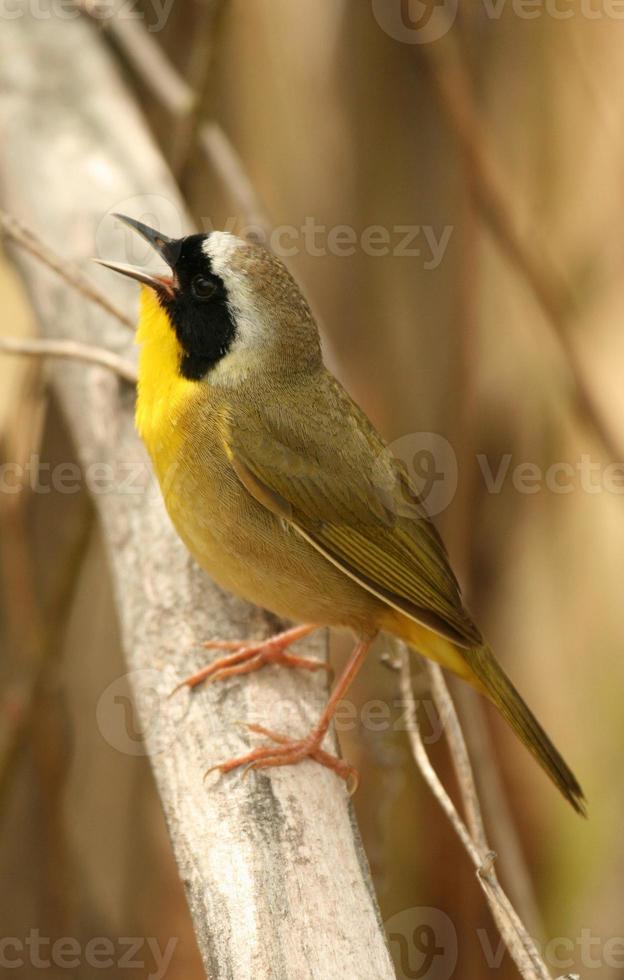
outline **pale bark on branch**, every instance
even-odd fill
[[[169,524],[132,424],[133,389],[101,366],[54,360],[49,367],[83,465],[100,461],[145,475],[142,484],[94,498],[106,540],[124,645],[138,710],[207,973],[212,979],[269,977],[281,980],[339,977],[378,980],[394,977],[365,860],[344,787],[335,775],[310,762],[265,774],[203,781],[208,767],[248,748],[250,738],[235,722],[252,720],[292,734],[303,734],[316,718],[325,695],[324,678],[270,669],[234,682],[167,699],[176,682],[204,660],[197,641],[213,637],[236,638],[262,634],[269,627],[263,614],[220,592],[194,565]],[[0,193],[3,203],[97,282],[115,306],[128,314],[137,300],[134,286],[89,263],[96,237],[100,252],[119,259],[118,230],[108,212],[127,209],[140,218],[141,194],[158,195],[184,214],[176,189],[94,28],[84,20],[36,19],[25,11],[18,19],[4,21],[0,35]],[[132,341],[118,321],[27,253],[14,250],[45,337],[96,345],[133,360]],[[322,654],[322,636],[306,644],[308,653]]]

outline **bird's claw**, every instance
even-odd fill
[[[223,775],[243,766],[242,779],[247,778],[250,771],[299,763],[307,757],[332,770],[345,781],[349,795],[353,795],[358,786],[359,775],[356,769],[341,759],[323,750],[321,746],[324,735],[313,731],[303,739],[293,739],[259,725],[249,723],[245,725],[251,732],[265,736],[277,744],[273,746],[265,746],[254,749],[244,755],[210,767],[206,772],[206,776],[218,769]]]

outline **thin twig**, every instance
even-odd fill
[[[484,707],[478,694],[461,681],[457,686],[455,698],[458,703],[466,739],[474,758],[478,760],[478,770],[476,778],[480,798],[483,802],[483,808],[489,819],[494,847],[505,858],[501,865],[510,895],[531,935],[541,939],[546,935],[534,888],[527,866],[513,813],[502,782],[500,770],[486,721]]]
[[[477,878],[483,890],[502,937],[524,980],[551,980],[551,975],[496,877],[493,868],[493,855],[487,852],[483,853],[462,819],[432,766],[422,741],[418,724],[416,706],[411,683],[409,654],[402,649],[400,677],[401,693],[407,708],[407,725],[413,756],[424,778],[447,816],[477,871]],[[475,787],[466,782],[461,793],[476,796]],[[459,758],[455,760],[457,774],[464,773],[465,760]],[[456,748],[456,730],[449,742],[452,754]],[[450,696],[447,691],[448,702],[444,702],[445,714],[449,717]],[[473,798],[472,805],[473,818],[477,804]],[[450,716],[455,714],[451,704]]]
[[[0,232],[8,239],[20,245],[91,301],[95,303],[130,329],[134,331],[135,325],[131,319],[124,314],[76,267],[69,260],[63,259],[41,241],[38,236],[5,210],[0,207]]]
[[[513,203],[514,195],[509,189],[509,182],[501,177],[502,170],[474,104],[472,78],[450,40],[443,43],[422,45],[421,53],[432,78],[434,88],[463,154],[471,187],[484,217],[502,248],[529,285],[564,355],[574,383],[574,391],[577,410],[593,430],[611,459],[620,460],[623,451],[621,443],[612,430],[586,376],[585,368],[571,335],[570,320],[579,313],[577,299],[548,256],[544,247],[535,248],[535,242],[526,242],[520,230]]]
[[[104,349],[74,341],[46,339],[24,339],[4,338],[0,337],[0,353],[34,356],[54,357],[79,360],[108,368],[129,383],[134,385],[137,381],[137,372],[135,367],[128,361],[122,357]]]
[[[440,667],[430,661],[425,661],[431,681],[432,694],[443,724],[467,817],[467,821],[470,833],[477,847],[483,855],[491,853],[485,829],[481,806],[477,790],[473,771],[462,728],[444,676]],[[513,909],[513,921],[519,936],[530,958],[534,961],[540,958],[534,942],[526,931],[520,918]],[[497,878],[492,864],[491,876]]]
[[[440,667],[427,659],[425,663],[430,680],[431,690],[449,746],[453,765],[466,811],[466,818],[470,834],[476,845],[483,854],[489,853],[490,849],[487,839],[480,805],[471,764],[463,734],[456,711]]]

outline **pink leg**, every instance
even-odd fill
[[[209,679],[212,683],[229,677],[253,672],[266,664],[277,664],[288,667],[295,667],[313,671],[321,669],[331,670],[330,666],[323,661],[296,656],[286,652],[289,646],[320,627],[312,625],[307,625],[292,628],[258,643],[246,643],[234,641],[209,641],[202,644],[205,649],[212,649],[236,651],[227,656],[220,657],[177,685],[172,694],[184,687],[192,688]]]
[[[358,777],[357,770],[339,758],[324,751],[321,746],[339,702],[344,696],[362,664],[372,642],[370,638],[357,643],[343,673],[337,681],[324,711],[316,725],[304,739],[295,740],[258,725],[246,726],[252,731],[270,738],[276,745],[257,748],[244,755],[213,767],[208,772],[216,770],[225,773],[242,766],[248,769],[258,769],[291,764],[310,758],[331,769],[346,781],[352,781],[351,793],[357,787]]]

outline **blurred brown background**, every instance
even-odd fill
[[[624,459],[622,235],[622,22],[608,3],[535,4],[528,18],[519,4],[462,3],[450,30],[436,41],[414,44],[388,36],[369,1],[233,0],[219,4],[176,2],[156,40],[201,96],[201,115],[218,119],[239,151],[273,226],[350,226],[360,236],[373,225],[389,230],[388,255],[334,255],[321,234],[322,255],[311,255],[302,238],[288,262],[322,322],[327,358],[337,374],[411,466],[421,466],[422,432],[446,438],[454,449],[450,456],[440,440],[428,441],[444,489],[458,460],[457,491],[436,516],[479,622],[511,675],[575,770],[588,796],[590,821],[577,820],[503,725],[486,713],[492,741],[535,894],[521,901],[555,976],[573,969],[600,980],[624,977],[622,716],[621,587],[624,570],[624,479],[607,465]],[[188,980],[203,976],[146,760],[109,746],[96,727],[96,704],[106,686],[124,673],[102,548],[85,497],[25,492],[0,495],[2,596],[0,608],[3,696],[0,737],[0,863],[8,886],[0,897],[2,935],[110,936],[180,937],[166,976]],[[516,976],[508,958],[490,969],[483,950],[499,942],[469,863],[413,766],[401,731],[396,678],[372,656],[356,686],[357,718],[370,718],[370,702],[389,704],[389,724],[361,723],[342,735],[343,750],[363,773],[355,803],[384,919],[421,906],[444,911],[459,941],[455,977]],[[0,361],[0,448],[2,462],[73,459],[71,447],[37,365],[3,357]],[[198,228],[244,223],[222,182],[192,145],[175,164]],[[34,332],[26,299],[8,263],[0,264],[1,333],[12,336]],[[171,158],[174,123],[121,55],[120,68],[141,100],[165,155]],[[589,392],[613,442],[606,448],[576,390],[575,371]],[[509,215],[532,265],[528,271],[500,232]],[[404,226],[420,226],[409,255],[392,254]],[[444,78],[455,79],[473,116],[466,119],[446,91]],[[532,267],[554,295],[554,311],[535,294]],[[506,466],[500,492],[489,491],[485,474]],[[446,979],[449,970],[434,959],[428,972],[403,975]],[[501,194],[493,203],[480,181],[492,171]],[[452,780],[444,747],[431,748],[445,779]],[[485,816],[496,849],[498,810]],[[432,262],[431,240],[447,242],[438,262]]]

